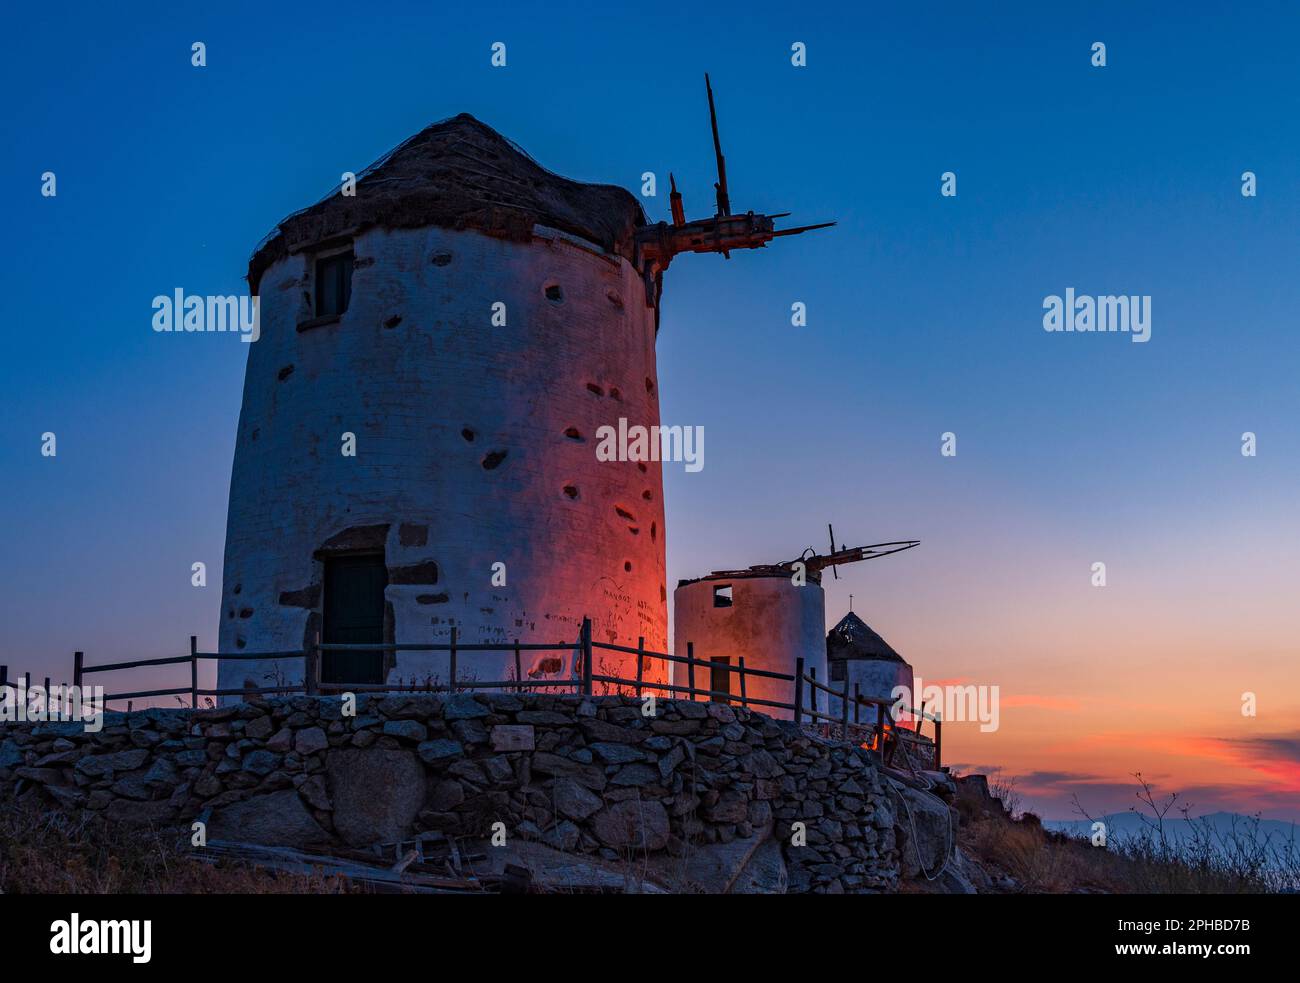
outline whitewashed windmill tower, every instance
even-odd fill
[[[353,196],[337,193],[284,220],[252,255],[247,279],[260,301],[261,339],[250,346],[229,501],[220,638],[222,654],[300,649],[314,642],[446,642],[454,626],[462,643],[576,640],[583,616],[592,617],[595,640],[665,650],[667,628],[662,480],[659,462],[600,462],[593,451],[598,427],[660,423],[655,347],[663,272],[675,254],[761,247],[777,235],[771,216],[731,213],[715,118],[718,214],[688,223],[674,187],[671,223],[648,224],[638,201],[622,188],[573,182],[549,172],[488,126],[463,114],[413,136],[359,175]],[[445,653],[327,654],[322,679],[358,683],[446,677]],[[288,662],[222,661],[219,688],[301,682],[303,666]],[[458,678],[507,679],[514,673],[511,653],[465,653]],[[523,660],[525,677],[569,678],[573,660],[547,653]],[[615,656],[602,669],[625,669]]]

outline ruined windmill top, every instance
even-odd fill
[[[489,235],[520,241],[530,239],[534,225],[543,225],[581,238],[634,261],[636,230],[647,222],[642,206],[630,192],[617,186],[576,182],[547,171],[517,145],[471,115],[463,113],[424,128],[358,174],[355,197],[334,192],[317,203],[282,220],[250,258],[248,280],[255,293],[263,272],[278,260],[297,250],[369,228],[417,228],[431,225],[457,229],[475,229]]]
[[[733,250],[761,248],[774,239],[832,226],[833,222],[777,230],[775,220],[787,215],[732,211],[712,89],[705,77],[718,178],[714,187],[717,211],[713,216],[687,221],[682,195],[670,174],[672,220],[649,224],[641,204],[630,192],[618,186],[575,182],[546,170],[516,144],[467,113],[433,124],[403,142],[359,174],[353,196],[336,191],[315,204],[287,217],[260,243],[249,262],[248,283],[257,294],[261,276],[274,262],[294,252],[356,234],[368,228],[418,228],[428,226],[477,230],[488,235],[527,242],[537,224],[579,237],[629,260],[661,284],[662,273],[677,254],[713,252],[729,257]]]
[[[847,660],[851,661],[866,660],[875,660],[905,663],[905,659],[894,650],[885,640],[854,613],[850,612],[827,634],[827,658],[832,661]]]

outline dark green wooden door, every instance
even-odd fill
[[[387,574],[383,555],[328,558],[325,562],[322,642],[329,644],[383,643],[384,593],[387,584]],[[384,683],[383,652],[378,651],[322,652],[321,682],[341,683]]]

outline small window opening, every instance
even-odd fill
[[[317,317],[339,316],[346,311],[350,302],[352,273],[354,264],[354,255],[351,251],[317,259],[315,267],[315,313]]]
[[[713,604],[715,608],[733,607],[732,585],[720,585],[713,588]]]

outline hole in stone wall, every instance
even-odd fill
[[[588,383],[586,387],[592,393],[599,396],[604,396],[604,389],[595,383]]]
[[[528,671],[528,675],[533,678],[539,675],[548,674],[554,674],[560,672],[562,668],[562,661],[560,657],[556,656],[547,656],[539,659],[537,663]]]
[[[653,496],[651,491],[648,489],[642,492],[642,498],[647,501],[651,501]]]
[[[620,506],[615,505],[616,514],[621,518],[630,521],[635,521],[635,516]]]
[[[554,302],[561,302],[563,298],[561,288],[558,284],[552,283],[545,286],[545,296],[550,300]]]
[[[294,366],[291,364],[280,369],[277,375],[278,381],[283,381],[289,377],[294,371]]]
[[[577,499],[579,493],[577,487],[572,485],[565,485],[562,492],[570,499]]]
[[[653,542],[657,537],[657,523],[652,522],[650,530],[650,536]]]
[[[469,428],[463,428],[461,432],[462,437],[468,442],[473,442],[475,439],[475,432]]]
[[[632,572],[632,563],[629,561],[625,561],[624,568],[625,572]]]
[[[647,393],[654,393],[654,383],[650,377],[645,377],[645,386]]]
[[[441,252],[433,254],[431,261],[433,265],[441,267],[449,264],[452,260],[452,254],[449,252]]]
[[[482,461],[482,467],[486,470],[492,470],[498,467],[506,457],[508,452],[503,450],[498,451],[492,451],[485,456]]]
[[[610,388],[610,397],[617,400],[621,400],[621,391],[616,387]]]
[[[401,315],[394,315],[386,320],[383,327],[391,329],[394,328],[400,324],[402,320]]]
[[[564,434],[567,438],[578,441],[582,441],[583,437],[580,431],[575,427],[570,426],[564,432]]]

